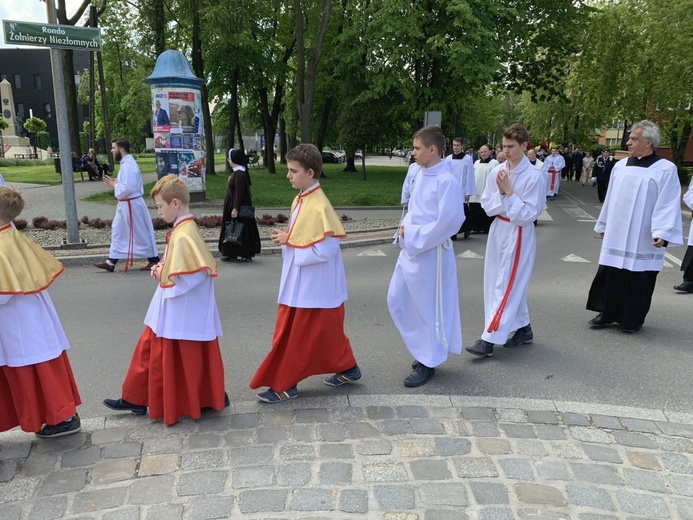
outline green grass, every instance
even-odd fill
[[[402,184],[406,173],[406,167],[393,167],[371,166],[367,168],[367,182],[361,182],[361,173],[344,173],[344,164],[338,165],[331,164],[324,167],[327,178],[321,179],[321,184],[326,194],[334,206],[398,206],[400,202]],[[266,208],[289,206],[297,192],[290,184],[286,176],[286,165],[277,164],[277,174],[271,175],[263,168],[254,168],[250,170],[252,183],[251,189],[254,206]],[[223,200],[229,175],[222,171],[215,176],[207,176],[206,191],[206,199],[219,201]],[[113,192],[109,191],[93,195],[84,200],[113,202]],[[145,194],[150,191],[154,183],[145,184]]]
[[[406,174],[406,167],[372,166],[367,167],[367,181],[362,183],[360,167],[358,173],[344,173],[344,164],[328,164],[323,167],[327,178],[321,179],[321,185],[334,206],[399,206],[402,183]],[[288,207],[296,194],[286,177],[286,165],[277,164],[277,174],[270,175],[265,168],[251,168],[253,204],[258,207]],[[0,171],[7,182],[30,183],[53,185],[61,184],[60,176],[55,172],[53,160],[41,161],[0,159]],[[221,166],[224,162],[224,154],[215,154],[215,163],[221,171],[216,175],[207,177],[206,195],[207,199],[220,201],[224,198],[228,177]],[[139,157],[135,156],[142,172],[149,173],[156,171],[155,158],[150,154]],[[113,190],[90,196],[84,200],[113,203]],[[145,193],[149,192],[154,183],[145,186]],[[73,175],[76,181],[81,180],[78,173]]]

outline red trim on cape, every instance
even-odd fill
[[[304,249],[312,246],[325,240],[328,234],[335,238],[346,238],[346,233],[342,234],[336,234],[331,230],[325,231],[321,240],[317,240],[309,244],[301,246],[297,245],[294,245],[289,242],[295,223],[298,219],[300,212],[302,208],[302,204],[300,204],[298,210],[296,217],[294,220],[294,224],[289,231],[286,238],[286,245],[299,249]],[[323,189],[319,183],[317,188],[311,190],[310,192],[297,195],[297,197],[299,200],[307,197]]]

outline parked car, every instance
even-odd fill
[[[341,162],[340,159],[335,152],[331,151],[323,151],[322,154],[322,162],[325,163],[337,163]]]
[[[363,156],[362,150],[356,150],[354,154],[354,158],[357,159],[361,159]]]

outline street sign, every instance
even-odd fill
[[[54,48],[60,48],[77,50],[102,51],[101,33],[99,28],[85,27],[78,27],[63,25],[35,23],[3,20],[4,40],[6,44],[25,45]]]

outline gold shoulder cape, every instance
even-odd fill
[[[0,227],[0,294],[10,294],[25,295],[37,293],[48,288],[64,269],[63,265],[41,247],[14,228],[11,224]]]
[[[195,223],[194,218],[190,217],[182,220],[171,230],[167,239],[168,246],[160,283],[161,288],[171,287],[176,284],[171,278],[176,276],[198,272],[207,269],[211,277],[217,277],[217,265]]]
[[[291,210],[292,214],[300,199],[301,203],[298,214],[287,238],[286,244],[293,247],[306,248],[324,240],[329,235],[339,238],[346,237],[342,224],[331,204],[320,187],[305,194],[300,194],[294,199]]]

